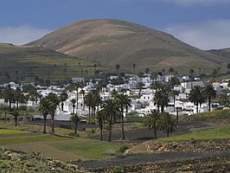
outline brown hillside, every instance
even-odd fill
[[[191,68],[198,69],[205,71],[210,71],[217,67],[223,67],[221,63],[226,63],[230,59],[220,56],[211,54],[211,53],[200,50],[182,42],[169,34],[145,27],[140,25],[118,20],[88,20],[79,22],[63,28],[47,35],[39,40],[30,43],[29,45],[39,46],[55,50],[62,53],[75,56],[108,66],[113,68],[116,64],[120,64],[122,69],[130,70],[133,64],[135,63],[138,69],[143,69],[147,68],[158,70],[164,68],[173,67],[178,70],[187,71]]]

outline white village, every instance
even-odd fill
[[[178,77],[172,74],[166,75],[159,74],[154,76],[146,73],[141,76],[130,74],[126,74],[122,76],[116,75],[109,76],[105,84],[102,84],[102,79],[98,78],[87,79],[87,81],[82,77],[77,77],[72,79],[71,83],[63,86],[55,86],[57,85],[46,86],[34,85],[34,83],[26,84],[22,85],[12,82],[1,85],[2,88],[10,88],[14,90],[21,90],[25,96],[30,94],[23,91],[24,86],[30,85],[36,89],[36,95],[30,95],[25,103],[17,103],[20,105],[25,105],[28,107],[35,108],[39,106],[40,99],[45,97],[52,93],[53,93],[59,96],[66,95],[64,99],[60,103],[56,110],[55,116],[55,120],[60,121],[69,121],[73,113],[77,113],[81,117],[81,121],[86,121],[90,113],[90,108],[95,105],[90,105],[90,101],[87,102],[86,97],[89,93],[98,92],[100,97],[99,102],[95,106],[95,113],[100,110],[100,102],[111,99],[114,92],[121,93],[129,97],[130,101],[130,104],[124,114],[125,118],[127,115],[143,117],[149,114],[153,111],[157,111],[161,105],[157,104],[156,93],[158,89],[157,87],[161,88],[161,85],[172,85],[172,89],[168,95],[168,99],[163,107],[164,107],[164,111],[176,116],[185,115],[189,116],[195,114],[221,109],[227,109],[226,105],[217,101],[212,101],[209,107],[208,99],[204,98],[198,105],[189,98],[191,90],[196,87],[203,88],[208,85],[211,85],[216,92],[217,95],[221,95],[223,92],[228,95],[229,89],[230,89],[228,80],[217,82],[202,81],[199,77],[184,76]],[[1,106],[7,106],[9,103],[7,99],[2,98],[0,101]],[[34,115],[33,119],[43,119],[42,115]],[[12,106],[16,107],[17,102],[13,102]]]

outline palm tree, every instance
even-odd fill
[[[81,89],[80,94],[82,94],[83,102],[83,110],[85,110],[85,90],[83,89]]]
[[[176,77],[172,77],[169,82],[169,86],[173,89],[175,87],[173,86],[180,85],[180,80]]]
[[[171,66],[168,71],[170,73],[168,74],[173,74],[174,72],[174,70]]]
[[[166,112],[162,113],[161,113],[159,117],[160,117],[159,122],[160,129],[165,130],[165,131],[167,135],[168,138],[171,132],[172,134],[175,125],[175,121],[169,113],[164,113]]]
[[[159,118],[159,113],[155,111],[151,111],[151,113],[146,116],[144,122],[145,125],[149,128],[150,128],[154,130],[154,137],[156,140],[157,136],[157,132],[159,124],[158,122]]]
[[[22,96],[22,93],[20,89],[21,88],[17,88],[14,92],[14,99],[16,103],[16,107],[18,110],[19,106],[19,102]]]
[[[108,128],[109,132],[108,136],[108,140],[110,143],[112,136],[112,126],[117,115],[119,115],[119,107],[115,101],[111,99],[110,99],[106,101],[105,101],[102,107],[103,107],[103,111],[104,110],[106,115],[106,119],[108,122]]]
[[[47,98],[49,101],[49,113],[51,116],[51,123],[52,131],[53,135],[55,133],[54,128],[54,122],[55,124],[54,120],[55,114],[57,107],[59,104],[59,99],[57,95],[53,93],[50,93],[47,97]]]
[[[17,127],[18,123],[18,118],[20,114],[19,115],[19,110],[18,109],[14,109],[11,111],[11,115],[14,117],[15,127]]]
[[[154,102],[156,106],[157,104],[158,111],[158,113],[161,107],[161,112],[163,113],[165,108],[168,104],[169,100],[169,91],[167,87],[162,87],[161,89],[157,90],[154,97]]]
[[[174,104],[174,113],[176,110],[176,96],[178,96],[180,92],[176,90],[171,90],[170,94],[173,98]]]
[[[202,93],[201,89],[202,91],[201,87],[197,86],[195,86],[191,91],[189,95],[189,100],[195,104],[196,106],[197,111],[196,111],[198,115],[199,110],[198,112],[199,107],[198,107],[201,102],[203,101],[203,97]]]
[[[124,109],[126,109],[126,113],[128,111],[128,107],[132,106],[131,105],[131,103],[130,105],[131,101],[127,95],[122,94],[114,93],[113,97],[119,107],[120,112],[121,116],[121,126],[122,124],[121,128],[122,140],[126,139],[125,138],[124,122]]]
[[[229,107],[230,105],[230,97],[228,95],[228,90],[223,90],[219,97],[219,103],[224,106],[227,107]]]
[[[72,99],[71,101],[73,110],[72,114],[74,114],[76,105],[75,106],[76,102],[76,99]]]
[[[150,71],[150,69],[148,68],[147,69],[146,67],[145,72],[147,75]]]
[[[77,135],[78,123],[80,122],[80,118],[76,112],[75,114],[73,113],[71,117],[71,120],[74,124],[74,133],[76,137]]]
[[[138,96],[141,97],[141,92],[143,88],[144,84],[141,82],[140,81],[137,85],[138,91],[139,89]]]
[[[78,83],[75,85],[75,89],[77,93],[76,101],[77,105],[77,110],[79,106],[78,107],[79,103],[79,88],[81,87],[80,83]]]
[[[47,97],[43,98],[42,98],[39,105],[39,111],[42,113],[44,122],[43,129],[43,133],[46,134],[46,129],[47,121],[47,117],[49,113],[49,101]]]
[[[209,112],[211,111],[211,102],[212,98],[215,98],[216,96],[216,92],[213,87],[213,86],[209,84],[209,85],[206,86],[204,90],[204,93],[207,100],[208,100]]]
[[[76,90],[75,91],[77,92],[76,97],[77,108],[78,110],[78,105],[79,101],[78,103],[79,98],[78,100],[79,96],[79,89],[81,86],[81,84],[79,83],[75,84],[72,84],[67,87],[67,90],[72,91]]]
[[[15,93],[13,89],[9,88],[11,87],[9,86],[4,90],[3,95],[4,98],[6,103],[7,102],[9,105],[9,110],[13,109],[12,108],[12,104],[14,101],[14,93]]]
[[[194,80],[194,69],[190,69],[189,72],[191,79]]]
[[[136,64],[134,64],[132,65],[133,71],[134,75],[135,74],[136,68]]]
[[[37,103],[39,98],[41,97],[37,91],[35,87],[29,91],[29,94],[31,101],[35,101],[36,105]]]
[[[102,101],[100,95],[101,94],[97,91],[98,92],[93,93],[92,106],[93,114],[94,118],[96,114],[96,107],[98,111],[100,104],[101,106]]]
[[[91,108],[93,104],[92,103],[93,98],[93,94],[94,93],[90,92],[86,95],[85,96],[84,101],[85,99],[85,105],[89,106],[88,107],[88,113],[89,111],[88,116],[88,121],[90,124],[91,120]]]
[[[117,75],[119,75],[120,65],[118,64],[116,64],[115,69],[116,67]]]
[[[61,110],[64,111],[64,103],[67,99],[68,98],[68,94],[66,92],[62,92],[60,96],[61,106]]]
[[[104,109],[103,109],[99,111],[98,111],[96,115],[96,117],[100,130],[100,139],[102,142],[103,138],[103,130],[104,122],[106,118],[106,115]]]
[[[165,86],[160,82],[156,81],[154,81],[151,85],[151,89],[155,90],[159,90],[163,87]]]

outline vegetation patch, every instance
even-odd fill
[[[192,116],[192,119],[195,120],[205,121],[208,120],[208,121],[213,120],[230,120],[230,110],[226,109],[227,110],[219,110],[211,112],[201,113],[197,115]]]
[[[53,172],[58,173],[78,173],[83,172],[78,170],[77,166],[69,164],[63,162],[50,159],[46,159],[35,153],[31,155],[15,152],[8,150],[0,148],[0,172],[6,173],[10,172],[25,173],[34,173],[38,172],[47,173]]]
[[[158,139],[158,141],[162,141],[166,142],[171,141],[179,141],[196,140],[207,140],[224,139],[229,139],[230,137],[230,126],[225,126],[227,127],[218,128],[203,130],[196,131],[186,134],[182,135],[172,136],[171,137]]]
[[[69,152],[73,153],[74,154],[79,158],[83,160],[88,160],[88,159],[92,160],[105,159],[109,157],[113,156],[119,153],[120,145],[118,144],[111,143],[88,139],[82,138],[78,138],[78,139],[62,142],[52,143],[51,145],[55,148],[62,151]]]
[[[9,129],[0,129],[0,136],[3,135],[17,135],[22,134],[26,134],[29,132],[19,130]]]

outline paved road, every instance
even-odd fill
[[[191,153],[185,152],[171,152],[152,154],[138,154],[134,155],[120,156],[110,160],[94,161],[85,161],[80,163],[76,162],[78,165],[88,170],[98,170],[112,167],[121,166],[131,166],[139,164],[154,163],[165,161],[171,162],[178,161],[192,160],[201,159],[206,159],[218,156],[230,157],[230,150],[229,152],[219,153],[197,153],[189,152]]]

